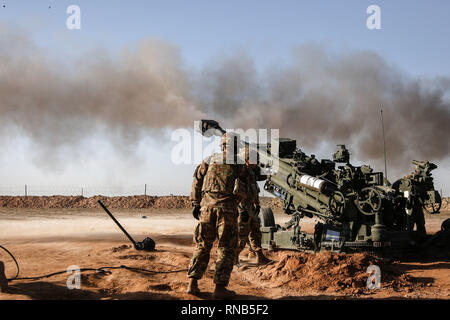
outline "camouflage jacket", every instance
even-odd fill
[[[260,190],[257,181],[261,181],[266,179],[267,177],[260,174],[260,168],[256,167],[252,169],[247,167],[249,178],[249,190],[247,198],[242,201],[239,205],[239,211],[241,212],[246,210],[248,211],[252,211],[254,206],[260,206],[259,198],[259,194]]]
[[[205,159],[196,169],[193,176],[194,177],[191,190],[190,199],[193,206],[216,206],[233,208],[235,210],[239,202],[246,198],[248,193],[249,172],[245,164],[229,164],[230,161],[225,161],[223,153],[217,153]]]

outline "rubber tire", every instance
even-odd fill
[[[441,226],[441,230],[446,232],[450,232],[450,218],[449,218],[445,220],[444,220]]]
[[[275,227],[275,221],[272,209],[269,207],[262,207],[260,210],[259,217],[261,226],[264,227]]]

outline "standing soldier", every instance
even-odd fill
[[[216,285],[213,297],[220,299],[229,297],[235,293],[226,289],[234,265],[238,238],[238,228],[237,224],[238,216],[238,204],[246,197],[248,174],[245,164],[237,164],[237,149],[239,140],[236,135],[227,133],[222,136],[221,143],[223,152],[213,155],[202,162],[195,171],[190,197],[193,205],[193,216],[200,221],[195,230],[194,237],[195,249],[189,267],[188,275],[190,279],[187,292],[196,295],[200,293],[197,282],[203,275],[208,265],[211,249],[216,238],[218,239],[217,258],[214,279]]]
[[[414,197],[410,197],[407,202],[407,230],[411,236],[413,234],[414,224],[417,228],[417,234],[420,240],[424,239],[428,233],[426,233],[425,220],[422,204],[419,199],[415,199]]]
[[[420,194],[416,194],[414,191],[419,188],[412,187],[408,195],[406,206],[407,216],[407,231],[412,237],[414,226],[415,224],[417,228],[417,233],[420,240],[426,237],[425,219],[423,211],[423,203]],[[414,172],[404,178],[404,180],[410,180],[409,184],[412,186],[418,181],[419,181],[421,176],[421,172],[418,166],[416,164]]]
[[[259,189],[257,181],[261,181],[266,179],[266,176],[260,175],[260,169],[256,164],[257,160],[250,156],[250,149],[248,145],[246,145],[244,151],[244,159],[249,172],[249,190],[247,198],[239,204],[239,211],[240,213],[238,222],[239,230],[239,239],[236,258],[236,264],[239,264],[239,255],[249,241],[251,251],[257,255],[257,264],[266,264],[272,262],[263,253],[261,245],[261,237],[259,213],[260,208],[259,197]],[[257,158],[257,154],[255,154],[255,158]]]

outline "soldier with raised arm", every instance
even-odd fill
[[[266,264],[272,262],[263,253],[261,245],[261,241],[262,235],[260,229],[260,225],[259,212],[260,208],[259,195],[259,189],[257,181],[261,181],[266,179],[266,176],[260,175],[260,169],[257,165],[257,155],[250,157],[251,150],[248,145],[246,145],[242,156],[245,160],[246,165],[249,171],[249,190],[247,198],[240,203],[239,208],[240,213],[238,222],[239,230],[239,239],[236,258],[236,264],[239,264],[239,256],[247,243],[249,243],[251,251],[257,255],[257,264]]]
[[[193,216],[200,221],[195,229],[194,238],[195,248],[188,270],[189,283],[187,292],[196,295],[200,292],[197,281],[201,279],[208,266],[211,249],[215,240],[218,240],[216,267],[214,277],[214,281],[216,285],[213,297],[220,299],[227,298],[234,295],[234,291],[226,290],[235,261],[238,238],[238,203],[245,199],[248,191],[248,171],[243,161],[238,161],[238,147],[239,139],[235,134],[227,133],[222,136],[221,142],[222,146],[222,153],[214,154],[203,161],[195,171],[190,197],[193,207]]]

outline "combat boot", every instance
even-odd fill
[[[235,292],[230,290],[226,289],[226,286],[222,284],[216,284],[215,290],[213,294],[213,297],[216,299],[229,299],[233,298],[236,294]]]
[[[5,274],[4,264],[1,260],[0,262],[0,292],[6,293],[8,288],[8,281]]]
[[[188,286],[187,291],[188,294],[197,295],[201,292],[200,291],[198,287],[198,280],[194,278],[191,278],[190,277]]]
[[[259,250],[256,252],[257,256],[257,264],[259,265],[263,265],[268,264],[272,262],[273,261],[269,259],[263,254],[262,250]]]
[[[240,260],[239,258],[242,251],[242,249],[238,248],[235,258],[235,263],[234,263],[238,268],[240,265]]]

